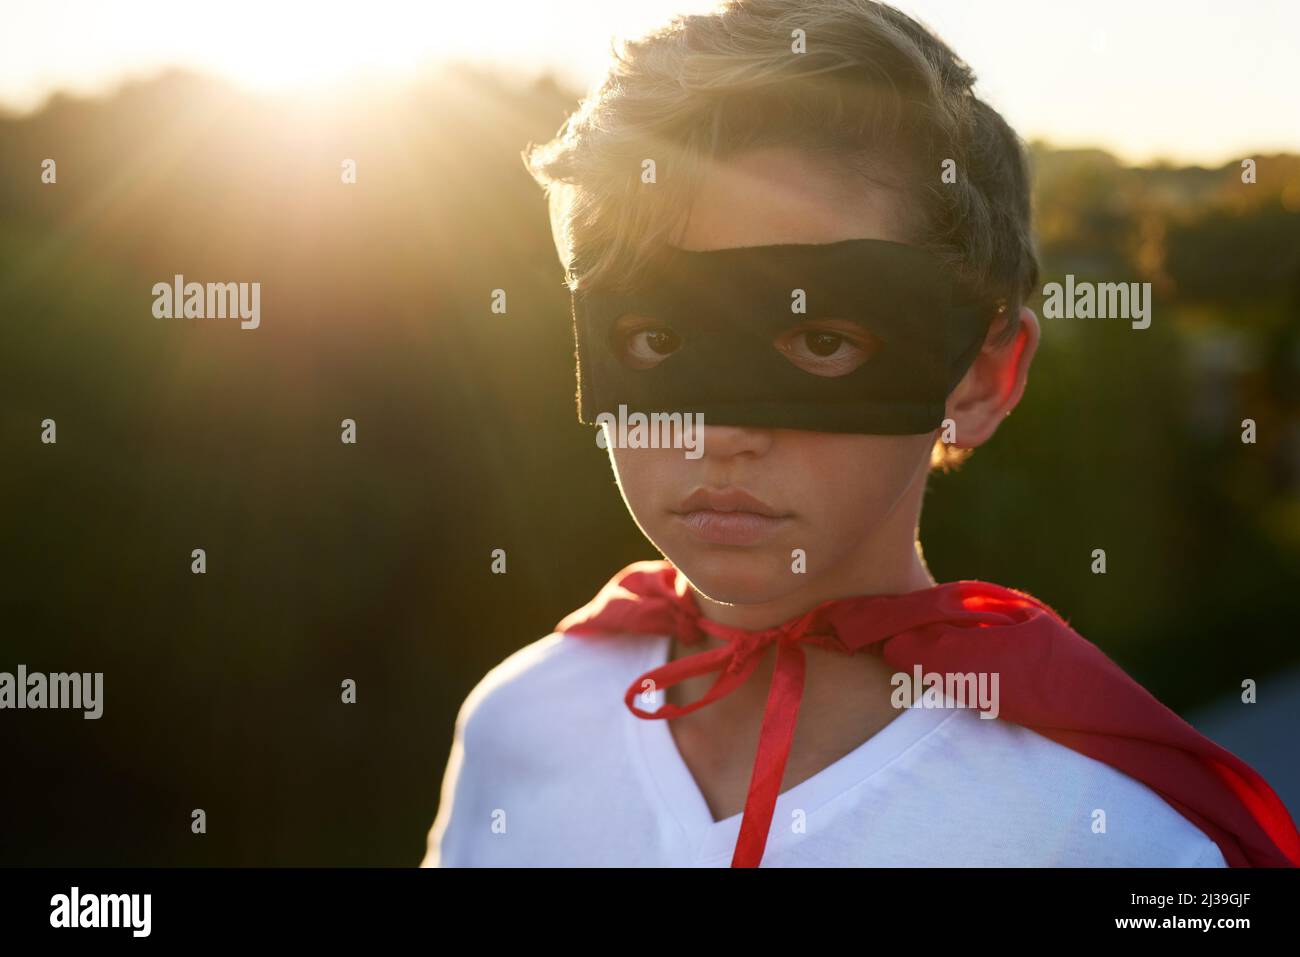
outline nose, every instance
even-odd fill
[[[711,424],[706,422],[701,429],[701,444],[704,457],[723,458],[746,454],[757,456],[765,453],[771,446],[773,440],[772,429],[767,428]]]

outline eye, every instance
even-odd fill
[[[615,324],[611,336],[611,343],[617,356],[627,365],[636,369],[650,369],[658,364],[682,346],[682,338],[667,324],[650,317],[629,314],[620,317]]]
[[[846,375],[854,371],[880,350],[882,343],[859,324],[848,320],[831,319],[827,320],[813,320],[785,332],[775,340],[774,345],[795,365],[812,374],[827,377],[836,377]]]

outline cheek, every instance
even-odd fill
[[[815,524],[835,536],[858,536],[892,509],[926,466],[932,440],[930,436],[892,436],[836,435],[818,437],[798,452],[795,458],[800,464],[799,498]]]
[[[686,479],[681,473],[687,467],[679,450],[665,449],[632,449],[615,447],[610,449],[611,464],[622,496],[628,508],[639,521],[649,520],[674,503],[669,500],[674,492],[681,489]]]

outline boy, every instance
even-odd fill
[[[935,584],[916,538],[927,473],[985,443],[1021,398],[1040,329],[1025,301],[1037,282],[1023,147],[1002,119],[971,93],[972,72],[942,43],[897,10],[860,0],[741,0],[709,15],[684,18],[626,48],[604,85],[529,164],[550,191],[552,226],[573,290],[581,421],[600,423],[621,493],[640,529],[667,559],[625,567],[591,603],[491,671],[464,701],[424,865],[785,866],[1162,866],[1289,865],[1300,861],[1300,837],[1280,801],[1252,769],[1194,732],[1031,596],[982,582]],[[609,418],[627,411],[702,416],[701,453],[620,441]]]

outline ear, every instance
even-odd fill
[[[955,434],[952,445],[963,448],[974,448],[986,442],[994,433],[1001,422],[1019,402],[1024,391],[1029,367],[1036,351],[1040,336],[1040,326],[1035,313],[1027,307],[1022,307],[1015,336],[1003,345],[995,342],[1009,320],[1005,317],[991,324],[983,346],[963,378],[949,396],[946,405],[946,416],[955,422]]]

